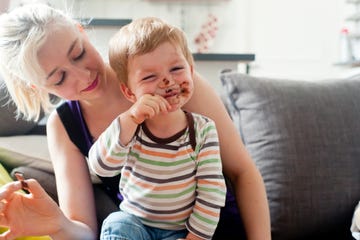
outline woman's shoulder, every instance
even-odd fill
[[[193,119],[195,130],[202,134],[199,135],[206,135],[205,133],[211,132],[214,130],[216,130],[216,126],[214,121],[210,118],[204,115],[196,113],[191,113]]]
[[[192,112],[191,114],[192,114],[194,121],[195,122],[202,123],[202,125],[207,124],[214,124],[213,120],[210,118],[204,115],[197,113]]]
[[[49,115],[46,122],[47,131],[53,129],[57,129],[62,125],[61,120],[57,111],[56,110],[55,108]]]
[[[47,125],[47,128],[57,127],[60,125],[62,125],[61,116],[60,116],[64,110],[67,106],[67,104],[64,100],[64,102],[60,103],[56,108],[52,110],[48,117],[46,125]]]
[[[70,120],[64,124],[64,120],[60,115],[58,110],[54,109],[49,115],[46,127],[48,143],[52,145],[49,149],[54,152],[61,148],[65,152],[69,151],[82,153],[83,156],[85,151],[86,154],[88,150],[86,141],[84,141],[82,136],[79,134],[80,128],[74,122]],[[80,141],[74,141],[81,139],[81,147],[79,147],[76,143]],[[73,126],[73,129],[71,129],[69,129],[69,126]],[[79,131],[73,131],[74,128]]]

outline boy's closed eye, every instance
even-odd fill
[[[156,75],[154,74],[146,76],[145,77],[141,79],[144,81],[151,80],[154,80],[156,77]]]
[[[182,70],[185,68],[181,66],[176,66],[178,67],[174,67],[170,70],[173,71],[177,71]]]

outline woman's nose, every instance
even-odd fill
[[[75,78],[82,81],[89,82],[91,80],[90,77],[90,71],[88,69],[82,68],[75,66],[72,67],[72,71],[74,78]]]

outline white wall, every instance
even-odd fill
[[[207,19],[208,14],[214,14],[219,18],[217,36],[212,46],[211,51],[225,53],[236,52],[243,52],[246,48],[242,31],[246,30],[245,25],[246,21],[243,14],[238,14],[239,10],[243,8],[240,0],[186,0],[182,1],[176,0],[163,1],[139,0],[78,0],[73,1],[77,15],[83,17],[116,18],[137,18],[145,16],[154,16],[159,17],[183,29],[188,35],[191,48],[195,51],[196,47],[193,40],[200,30],[202,25]]]
[[[248,32],[249,49],[256,52],[257,58],[253,71],[254,74],[271,76],[313,79],[324,78],[329,78],[348,75],[349,69],[333,65],[338,61],[339,39],[340,28],[345,24],[345,0],[319,0],[315,1],[311,0],[293,1],[295,0],[251,0],[248,16],[248,20],[251,24],[251,28]]]
[[[278,77],[300,79],[320,79],[346,76],[360,70],[356,68],[339,67],[334,64],[338,61],[339,34],[341,27],[351,25],[345,21],[346,15],[353,10],[353,6],[349,4],[344,0],[304,0],[300,1],[290,0],[172,0],[164,1],[136,0],[51,0],[51,4],[61,8],[72,8],[78,17],[119,18],[137,18],[143,16],[158,16],[182,28],[187,32],[192,49],[196,49],[193,40],[198,33],[208,14],[213,13],[219,18],[219,30],[211,48],[211,52],[220,53],[256,53],[256,61],[252,64],[251,75]],[[93,34],[92,38],[102,52],[106,53],[108,35],[103,34]],[[21,0],[13,0],[13,2],[21,2]]]

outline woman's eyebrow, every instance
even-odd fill
[[[74,48],[76,44],[78,41],[78,39],[75,39],[70,46],[70,47],[67,52],[67,56],[69,56]],[[47,75],[46,79],[48,79],[57,71],[58,67],[56,67]]]

